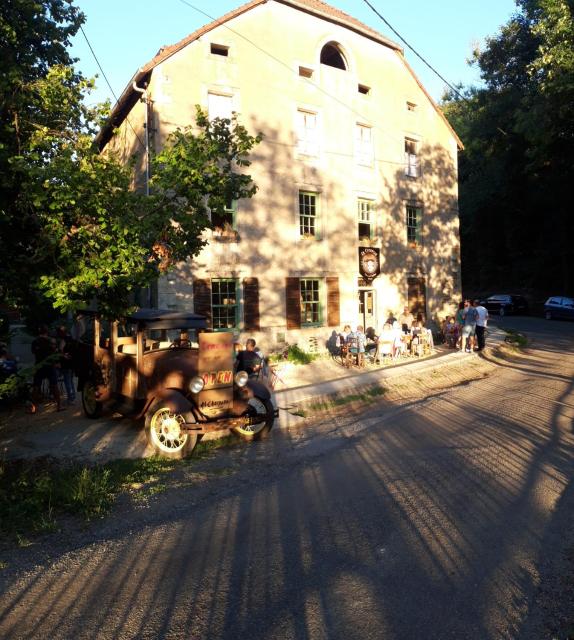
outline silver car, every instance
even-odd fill
[[[574,319],[574,299],[569,297],[561,296],[555,296],[548,298],[544,305],[544,317],[549,320],[554,319]]]

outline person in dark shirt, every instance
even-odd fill
[[[254,339],[250,338],[246,342],[246,346],[245,350],[241,351],[237,354],[236,367],[236,371],[246,371],[250,377],[254,377],[258,376],[261,366],[261,359],[255,350],[256,342]]]
[[[44,379],[48,379],[50,391],[56,402],[58,411],[62,410],[61,397],[58,385],[58,379],[59,367],[57,368],[53,362],[46,362],[46,360],[57,352],[55,341],[48,334],[48,328],[43,324],[39,329],[38,337],[32,342],[31,349],[34,356],[36,365],[40,365],[34,373],[33,382],[33,397],[39,398],[41,394],[41,386]]]

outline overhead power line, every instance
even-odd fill
[[[82,26],[80,24],[80,29],[93,56],[112,95],[117,103],[119,102],[118,98],[115,93],[108,79],[90,42]],[[145,149],[147,148],[132,125],[128,117],[126,117],[126,121],[132,130],[136,138],[145,151]]]
[[[408,43],[403,37],[384,17],[368,0],[364,0],[365,3],[391,30],[422,62],[446,84],[460,99],[464,99],[461,93],[438,72],[424,57],[415,50],[413,46]]]

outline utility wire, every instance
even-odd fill
[[[80,29],[93,56],[102,75],[106,82],[108,87],[114,98],[117,104],[119,102],[118,98],[115,93],[104,71],[86,34],[82,26],[80,24]],[[136,131],[132,125],[128,117],[126,115],[126,119],[136,138],[145,151],[146,147],[144,143],[140,138]]]
[[[400,34],[368,0],[364,0],[365,3],[391,30],[422,62],[446,84],[462,101],[464,98],[460,92],[451,84],[420,54],[415,50],[413,46],[408,43]]]
[[[227,24],[223,22],[222,26],[232,33],[243,39],[262,53],[293,73],[293,67],[289,64],[267,51],[245,36],[232,28]],[[338,103],[360,118],[369,123],[370,119],[366,117],[335,95],[331,94],[318,84],[312,80],[306,78],[306,81],[326,96]],[[187,0],[178,0],[183,4],[208,18],[212,22],[217,21],[214,17],[196,6]],[[386,129],[382,128],[378,123],[372,127],[377,129],[396,141],[402,143],[404,139],[396,136],[394,130]],[[392,164],[396,163],[388,160]]]

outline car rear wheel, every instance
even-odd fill
[[[82,390],[82,404],[85,415],[89,418],[95,419],[101,416],[103,408],[103,403],[97,400],[96,391],[96,385],[93,380],[85,380]]]
[[[195,447],[198,439],[197,434],[185,431],[183,427],[186,422],[192,422],[191,415],[175,413],[168,407],[161,403],[156,403],[146,414],[145,424],[147,440],[156,455],[166,458],[179,459],[190,455]]]
[[[275,413],[271,400],[265,400],[258,397],[254,397],[249,400],[247,412],[243,415],[246,419],[244,424],[234,429],[237,434],[242,438],[246,440],[257,440],[266,436],[274,425]]]
[[[548,311],[545,311],[545,319],[547,320],[551,320],[552,318],[552,314],[550,310],[546,310]]]

